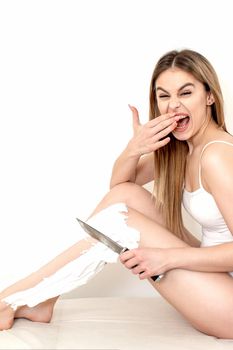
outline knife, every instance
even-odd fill
[[[79,223],[84,230],[91,236],[99,241],[115,252],[120,255],[121,254],[124,252],[130,250],[126,247],[124,247],[119,244],[113,240],[112,239],[96,229],[85,222],[77,218],[76,218]],[[162,274],[160,275],[153,276],[150,278],[154,281],[158,281],[161,280],[164,275]]]

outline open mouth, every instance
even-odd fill
[[[186,130],[187,127],[190,119],[190,117],[186,115],[180,115],[180,118],[178,122],[177,120],[177,126],[175,130],[176,131],[182,131]]]

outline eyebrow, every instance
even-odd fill
[[[178,91],[182,90],[183,89],[188,86],[190,86],[194,87],[194,84],[189,82],[187,83],[186,83],[179,88]],[[158,92],[158,90],[162,90],[163,92],[168,93],[168,91],[167,91],[161,87],[159,85],[156,89]]]

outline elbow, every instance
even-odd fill
[[[126,181],[116,182],[118,183],[111,181],[110,180],[109,190],[112,190],[114,188],[124,184],[129,184],[129,183],[133,184],[136,183],[130,180]]]

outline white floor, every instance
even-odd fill
[[[194,329],[169,305],[159,297],[135,298],[137,297],[128,298],[124,297],[116,298],[111,297],[107,298],[97,298],[63,299],[59,300],[56,306],[53,319],[50,324],[35,323],[22,319],[17,320],[11,330],[0,332],[0,349],[61,349],[116,350],[201,350],[205,349],[212,350],[225,350],[233,348],[233,341],[229,340],[221,340],[202,334]]]

